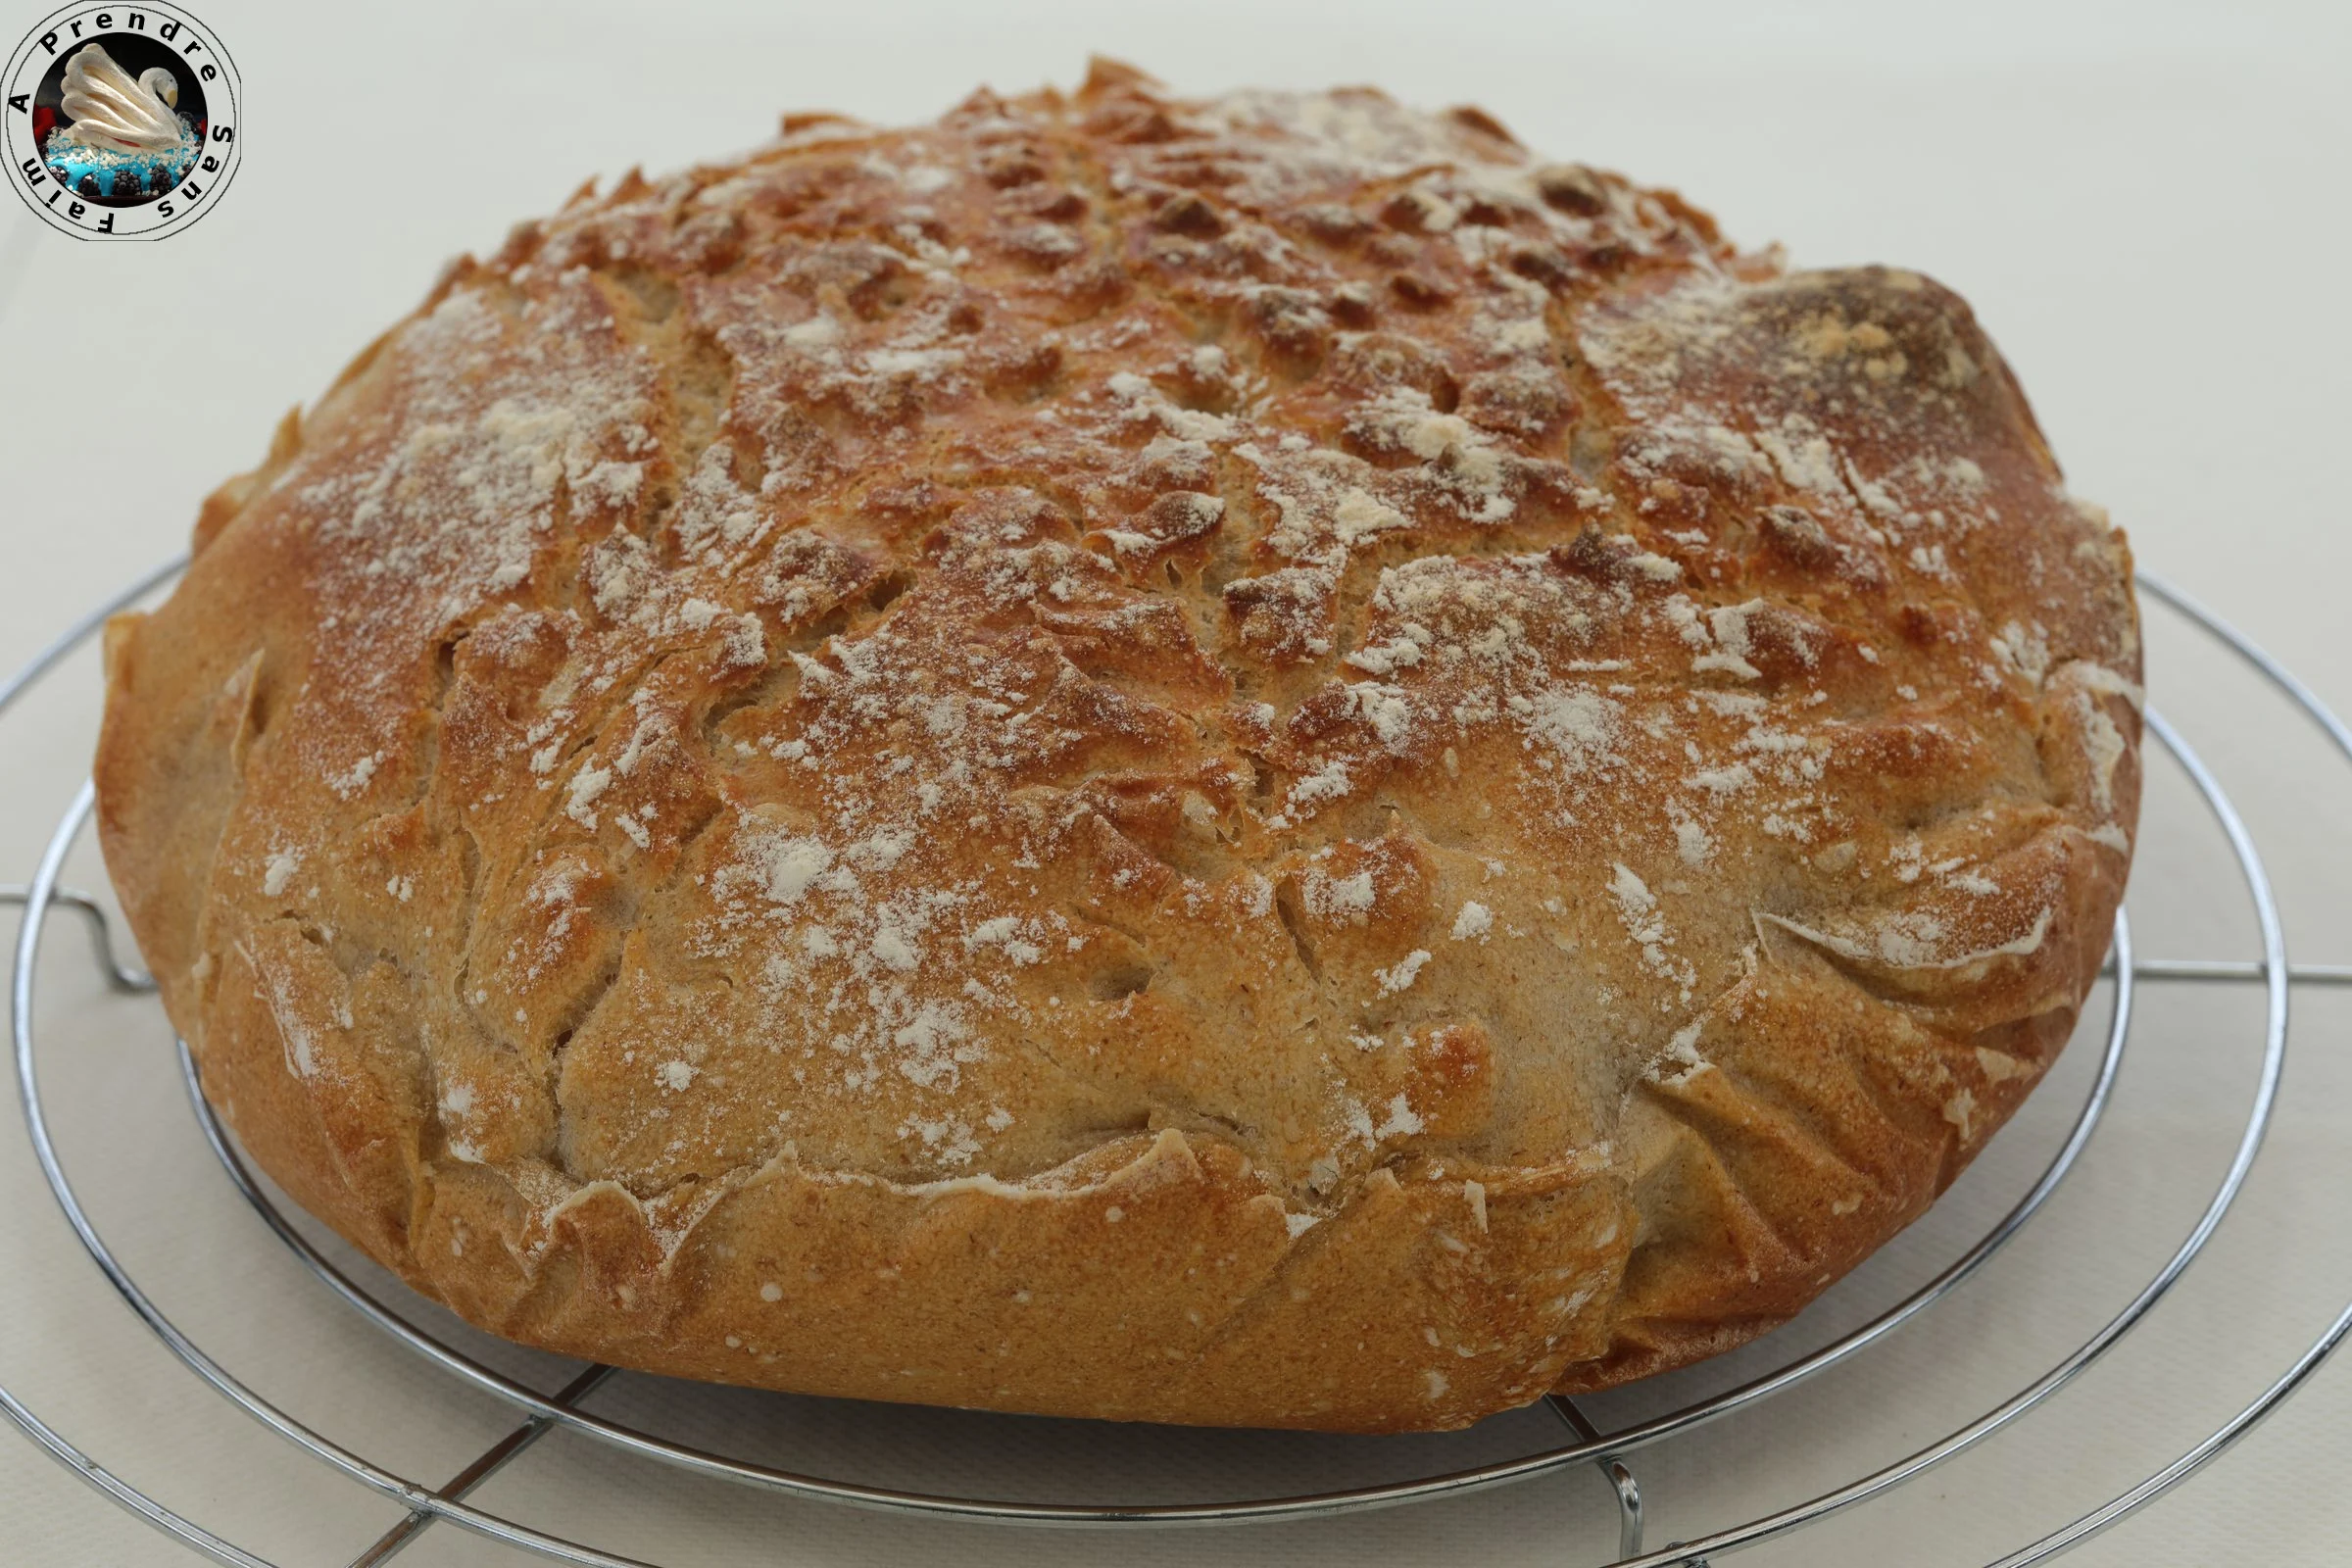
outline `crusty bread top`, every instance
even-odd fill
[[[2070,498],[2008,370],[1954,295],[1900,270],[1802,273],[1735,250],[1676,196],[1532,158],[1480,112],[1426,118],[1368,90],[1183,102],[1103,66],[1075,96],[974,97],[932,127],[890,131],[808,119],[748,159],[578,199],[445,280],[205,513],[190,577],[154,618],[119,629],[101,778],[105,849],[175,1017],[198,1043],[228,969],[270,1007],[291,1076],[345,1106],[347,1150],[398,1146],[414,1188],[333,1217],[415,1278],[462,1266],[407,1253],[424,1173],[491,1172],[515,1198],[519,1236],[609,1182],[672,1249],[725,1197],[779,1163],[825,1181],[1021,1195],[1081,1187],[1172,1129],[1258,1183],[1301,1249],[1374,1179],[1456,1184],[1486,1225],[1485,1195],[1596,1182],[1592,1275],[1559,1285],[1521,1370],[1426,1411],[1440,1425],[1546,1387],[1668,1363],[1779,1315],[1915,1213],[2037,1076],[2091,979],[2127,865],[2136,798],[2135,624],[2122,536]],[[1935,1177],[1896,1196],[1845,1179],[1872,1156],[1768,1157],[1700,1082],[1750,1037],[1777,1040],[1770,987],[1781,973],[1824,1026],[1934,1041],[1920,1113],[1881,1119]],[[1737,1074],[1738,1091],[1840,1144],[1829,1090],[1773,1088],[1769,1046]],[[1703,1193],[1777,1185],[1755,1225]],[[1792,1204],[1818,1233],[1774,1250]]]

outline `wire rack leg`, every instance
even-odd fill
[[[1639,1483],[1621,1459],[1610,1458],[1600,1462],[1602,1473],[1610,1481],[1618,1501],[1620,1513],[1620,1557],[1638,1556],[1642,1546],[1643,1520],[1642,1496]]]
[[[1619,1506],[1620,1529],[1617,1561],[1638,1558],[1642,1553],[1644,1524],[1643,1505],[1640,1483],[1620,1457],[1604,1454],[1593,1462],[1611,1486]],[[1568,1396],[1551,1395],[1545,1399],[1557,1416],[1586,1443],[1602,1441],[1603,1436]],[[1681,1568],[1710,1568],[1705,1557],[1694,1556],[1684,1559]],[[1682,1543],[1669,1543],[1667,1551]]]
[[[99,969],[111,990],[127,994],[145,994],[156,990],[155,978],[144,969],[120,959],[105,907],[91,894],[63,886],[52,893],[51,903],[73,908],[81,916],[88,930]],[[0,906],[27,904],[30,892],[24,884],[0,884]]]
[[[1605,1453],[1594,1460],[1595,1467],[1609,1483],[1618,1505],[1620,1524],[1618,1557],[1622,1559],[1640,1556],[1643,1544],[1643,1504],[1639,1481],[1619,1456]],[[1547,1395],[1546,1402],[1567,1427],[1587,1443],[1601,1441],[1603,1436],[1568,1396]]]
[[[491,1446],[440,1489],[441,1495],[452,1498],[466,1497],[552,1429],[555,1423],[546,1416],[532,1416]],[[351,1562],[348,1568],[378,1568],[412,1544],[438,1517],[430,1512],[414,1510]],[[615,1372],[613,1367],[598,1364],[589,1366],[551,1397],[551,1402],[567,1407],[579,1401]]]

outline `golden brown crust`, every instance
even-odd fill
[[[1369,91],[1184,102],[1104,67],[1074,97],[976,98],[915,131],[807,120],[749,160],[592,195],[466,264],[204,510],[189,577],[161,611],[112,627],[98,788],[107,861],[211,1097],[271,1176],[360,1247],[475,1323],[550,1348],[683,1375],[814,1392],[1121,1418],[1385,1430],[1456,1426],[1556,1389],[1595,1388],[1704,1356],[1783,1320],[1928,1205],[2032,1087],[2065,1040],[2103,952],[2136,822],[2138,645],[2123,537],[2071,500],[2010,374],[1958,298],[1901,271],[1792,272],[1730,249],[1678,198],[1528,157],[1485,115],[1417,116]]]

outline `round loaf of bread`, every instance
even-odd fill
[[[163,608],[113,626],[98,782],[105,857],[210,1099],[276,1183],[368,1254],[484,1329],[555,1351],[687,1377],[832,1395],[1125,1419],[1363,1430],[1436,1429],[1694,1360],[1781,1323],[1927,1206],[2044,1073],[2095,976],[2128,869],[2138,796],[2138,649],[2127,545],[2097,510],[2072,500],[2013,378],[1960,299],[1902,270],[1797,271],[1733,247],[1677,196],[1531,156],[1484,113],[1412,114],[1371,90],[1179,101],[1134,72],[1102,64],[1075,94],[976,95],[930,127],[888,131],[808,116],[744,159],[578,198],[445,279],[202,511],[191,570]]]

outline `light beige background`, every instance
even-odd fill
[[[2335,7],[2254,5],[1253,4],[1200,0],[1147,9],[1045,3],[505,7],[427,0],[373,11],[205,0],[247,83],[248,163],[218,212],[168,244],[96,247],[52,234],[0,199],[0,662],[11,667],[86,604],[177,545],[205,489],[259,456],[274,418],[421,294],[445,256],[496,245],[512,218],[553,207],[586,172],[667,167],[760,140],[785,107],[836,107],[885,121],[930,116],[972,86],[1075,81],[1090,46],[1132,58],[1186,89],[1373,80],[1425,105],[1476,100],[1537,146],[1684,187],[1745,241],[1783,240],[1800,264],[1902,261],[1964,290],[2017,366],[2079,490],[2111,504],[2149,566],[2194,588],[2351,710],[2347,456],[2352,34]],[[2257,996],[2152,993],[2111,1120],[2046,1216],[1964,1293],[1889,1346],[1756,1414],[1639,1458],[1661,1541],[1729,1523],[1865,1473],[1969,1418],[2040,1371],[2125,1300],[2189,1223],[2225,1164],[2253,1076]],[[2167,1461],[2253,1395],[2352,1294],[2352,993],[2300,995],[2285,1111],[2238,1216],[2140,1335],[2022,1428],[1893,1496],[1740,1561],[1809,1565],[1979,1564],[2062,1524]],[[42,1061],[68,1161],[123,1258],[194,1336],[269,1396],[403,1473],[436,1480],[512,1423],[507,1411],[442,1384],[325,1298],[237,1204],[194,1137],[153,1004],[101,997],[75,931],[61,931],[45,972]],[[483,1495],[520,1518],[669,1563],[1562,1564],[1599,1560],[1614,1533],[1601,1486],[1588,1470],[1456,1502],[1335,1523],[1134,1539],[915,1524],[735,1493],[555,1438]],[[395,1515],[202,1391],[106,1291],[46,1200],[13,1116],[0,1123],[0,1380],[116,1469],[279,1563],[344,1563]],[[784,1400],[641,1383],[599,1406],[722,1446],[902,1483],[1188,1494],[1293,1488],[1500,1453],[1550,1436],[1539,1414],[1439,1444],[1157,1434]],[[2352,961],[2352,775],[2252,685],[2152,612],[2152,688],[2242,797],[2281,884],[2299,957]],[[2335,1366],[2235,1453],[2074,1559],[2109,1565],[2340,1564],[2352,1549],[2352,1366]],[[2091,1060],[2080,1044],[2056,1082],[1936,1213],[1795,1327],[1744,1355],[1751,1370],[1894,1298],[2006,1206],[2053,1147]],[[2176,773],[2159,767],[2132,897],[2147,952],[2250,955],[2245,900]],[[193,1562],[0,1428],[0,1560],[40,1568]],[[86,760],[95,682],[86,659],[0,728],[0,876],[23,875]],[[525,1559],[441,1526],[405,1561],[487,1565]],[[1616,1421],[1722,1380],[1715,1370],[1595,1402]],[[35,7],[10,0],[0,32],[30,25]]]

